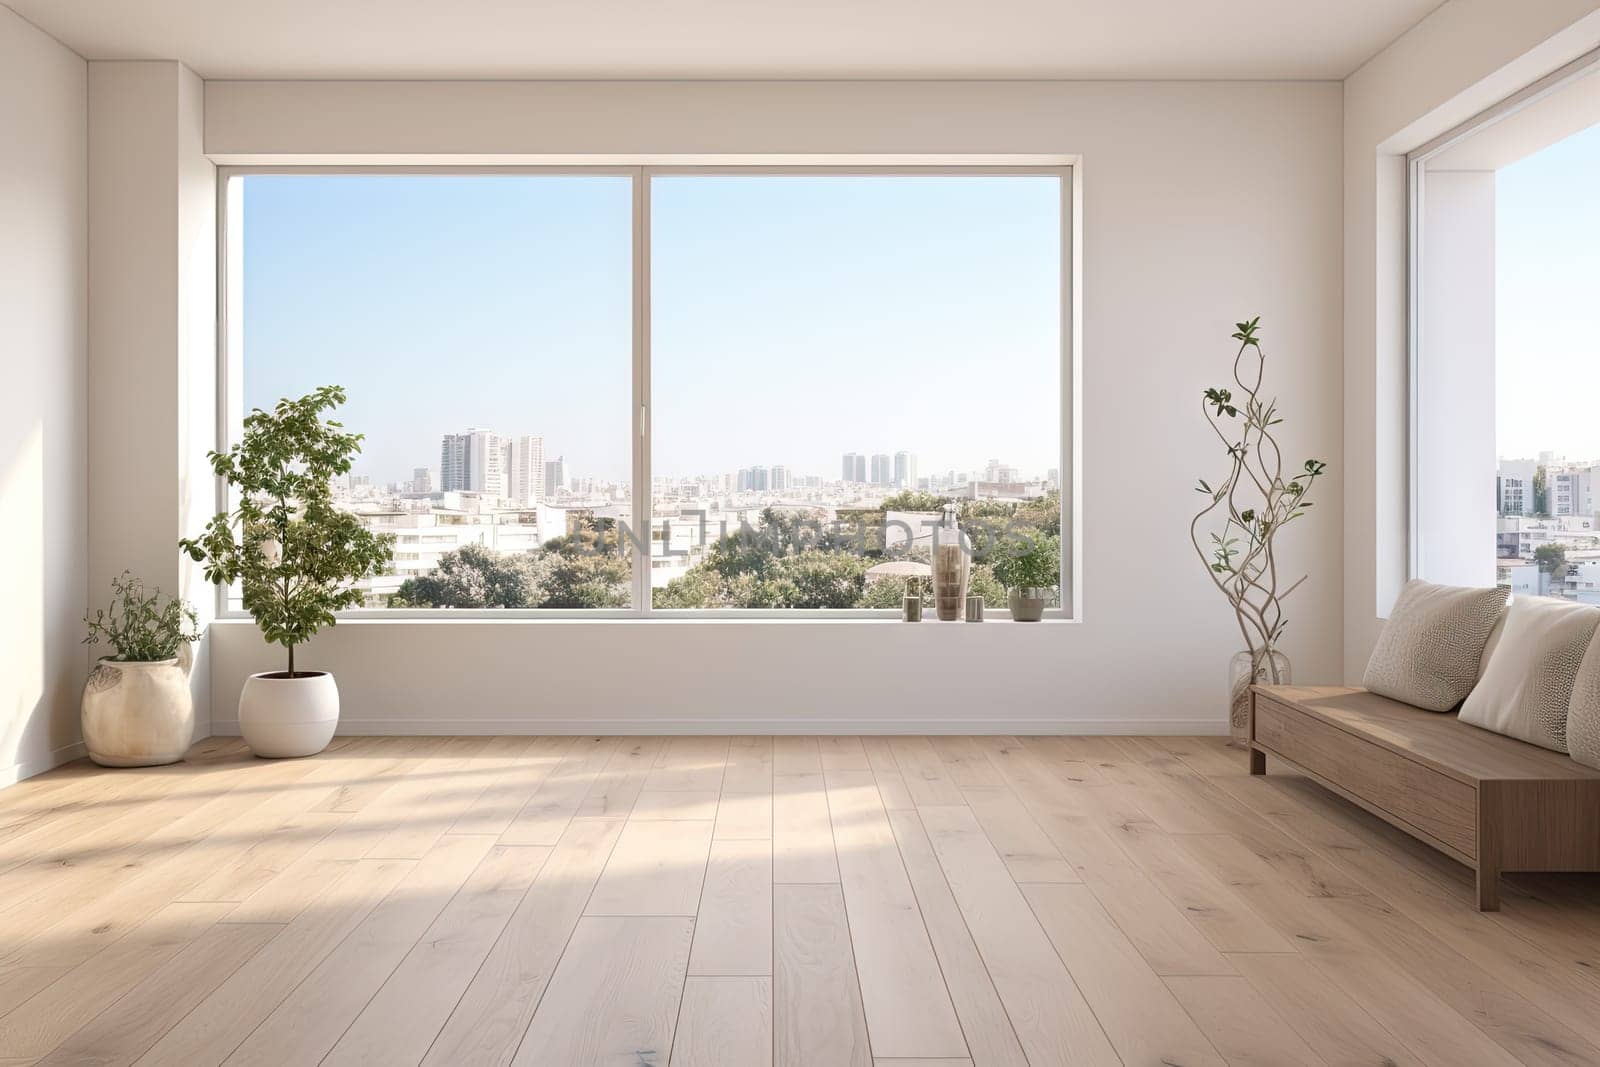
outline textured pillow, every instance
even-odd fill
[[[1568,749],[1573,759],[1588,766],[1600,768],[1600,630],[1590,644],[1577,673],[1568,707],[1567,736]]]
[[[1373,692],[1432,711],[1445,712],[1457,707],[1477,682],[1482,652],[1506,602],[1505,589],[1443,586],[1412,579],[1403,587],[1366,668],[1362,684]]]
[[[1580,666],[1600,624],[1600,608],[1544,597],[1518,597],[1513,601],[1496,648],[1485,673],[1461,709],[1460,720],[1559,752],[1567,752],[1568,712]]]

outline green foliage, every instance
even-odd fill
[[[1533,480],[1533,512],[1535,516],[1546,517],[1550,515],[1548,499],[1548,482],[1545,468],[1541,466],[1536,469]]]
[[[987,607],[1000,607],[1007,603],[1007,590],[1005,585],[995,574],[991,564],[982,562],[975,562],[970,573],[968,589],[968,595],[978,595],[983,597]]]
[[[199,639],[198,621],[194,609],[184,601],[169,596],[164,598],[159,588],[146,597],[141,580],[124,571],[120,577],[111,579],[113,597],[108,609],[97,609],[93,617],[84,617],[88,633],[83,643],[108,645],[114,652],[110,659],[126,662],[153,662],[176,658],[181,646]]]
[[[701,609],[713,607],[730,607],[734,605],[727,603],[728,591],[728,578],[706,565],[691,567],[685,574],[669,582],[666,586],[654,588],[652,598],[652,606],[657,609]]]
[[[1057,535],[1044,534],[1032,537],[1021,537],[1009,540],[996,548],[989,558],[995,580],[1006,588],[1053,588],[1059,584],[1060,562],[1060,541]]]
[[[389,607],[480,609],[485,608],[522,608],[538,601],[541,576],[537,558],[531,553],[500,554],[480,545],[472,544],[442,555],[436,569],[431,573],[407,579],[390,601]]]
[[[556,552],[547,554],[543,562],[548,566],[540,580],[541,598],[537,606],[544,608],[618,608],[628,606],[631,590],[631,565],[616,553],[588,555]]]
[[[923,597],[925,602],[931,603],[933,594],[931,577],[909,578],[892,577],[879,579],[866,584],[856,607],[867,609],[900,609],[908,592],[913,592]]]
[[[766,577],[767,593],[765,598],[772,607],[802,609],[849,609],[857,605],[864,591],[866,570],[870,564],[866,558],[844,553],[808,550],[775,560]]]
[[[483,609],[565,608],[576,609],[627,607],[631,594],[631,565],[615,548],[615,529],[593,528],[547,541],[543,553],[497,553],[478,545],[468,545],[443,555],[435,572],[406,580],[390,602],[390,607]]]
[[[608,518],[584,518],[579,521],[573,532],[547,540],[542,547],[545,553],[568,556],[587,555],[621,556],[620,535],[615,520]]]
[[[332,479],[349,473],[363,436],[345,432],[341,424],[321,416],[345,401],[343,388],[326,385],[299,399],[281,399],[272,411],[256,409],[245,418],[242,439],[225,453],[210,452],[212,471],[238,493],[238,509],[216,515],[199,538],[184,538],[179,545],[193,560],[204,563],[206,579],[220,585],[241,583],[244,603],[267,640],[287,648],[289,674],[294,674],[294,647],[336,621],[335,612],[361,604],[361,594],[353,583],[382,572],[392,559],[392,538],[372,533],[353,515],[334,506],[331,489]]]
[[[1216,586],[1233,606],[1245,646],[1262,657],[1272,650],[1286,627],[1281,604],[1304,579],[1281,588],[1275,539],[1284,526],[1304,516],[1312,506],[1309,496],[1314,483],[1328,470],[1325,461],[1306,459],[1299,470],[1286,475],[1282,455],[1273,428],[1283,423],[1275,401],[1262,393],[1266,361],[1258,335],[1259,317],[1237,324],[1232,338],[1240,343],[1233,362],[1233,387],[1210,387],[1202,393],[1202,412],[1227,457],[1227,475],[1219,484],[1199,479],[1194,489],[1208,500],[1190,524],[1191,541]]]
[[[1539,565],[1539,569],[1550,576],[1550,582],[1564,582],[1570,566],[1566,561],[1566,545],[1558,544],[1541,544],[1538,548],[1533,550],[1533,561]]]
[[[904,490],[884,498],[881,506],[884,511],[919,512],[942,512],[945,505],[951,502],[952,498],[916,490]]]
[[[1566,566],[1566,545],[1558,544],[1541,544],[1538,548],[1533,550],[1533,561],[1538,564],[1540,570],[1549,573],[1559,566]]]
[[[765,528],[726,535],[709,549],[707,560],[653,593],[652,604],[657,609],[767,608],[772,609],[899,609],[907,582],[898,578],[866,582],[866,572],[884,554],[873,546],[881,543],[881,531],[869,539],[866,553],[849,532],[815,537],[815,525],[797,526],[778,514],[773,532]],[[984,596],[988,605],[1004,605],[1007,592],[994,571],[1003,553],[1033,553],[1048,586],[1059,582],[1059,495],[1025,504],[984,501],[971,502],[983,510],[982,521],[992,523],[994,532],[988,539],[990,562],[978,558],[972,565],[969,592]],[[927,560],[926,548],[895,557]],[[924,595],[932,597],[931,579],[921,579]]]
[[[695,567],[663,588],[655,590],[652,603],[656,608],[730,608],[843,609],[860,606],[870,560],[850,553],[807,548],[792,555],[767,555],[758,565],[728,575],[707,564]]]

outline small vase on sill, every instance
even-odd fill
[[[1290,661],[1284,653],[1274,650],[1269,653],[1244,650],[1232,656],[1229,667],[1229,693],[1228,714],[1230,743],[1236,747],[1245,747],[1249,741],[1251,702],[1250,687],[1255,684],[1268,685],[1291,685]]]

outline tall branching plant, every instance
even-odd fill
[[[1212,581],[1232,606],[1245,648],[1252,654],[1252,677],[1279,683],[1277,647],[1287,624],[1282,603],[1305,581],[1305,575],[1284,585],[1276,552],[1276,538],[1282,529],[1308,512],[1312,487],[1328,467],[1322,460],[1310,459],[1291,475],[1285,475],[1283,457],[1273,428],[1281,424],[1276,398],[1265,399],[1262,392],[1266,363],[1257,334],[1259,317],[1238,325],[1231,337],[1240,343],[1231,374],[1238,393],[1229,388],[1208,388],[1203,395],[1202,413],[1226,451],[1229,469],[1220,484],[1200,480],[1196,488],[1208,501],[1191,522],[1190,538]]]
[[[255,409],[245,418],[242,439],[227,451],[208,454],[214,473],[238,493],[237,509],[215,515],[200,537],[181,540],[180,547],[196,562],[204,562],[206,579],[218,584],[241,583],[244,604],[268,641],[287,648],[287,676],[295,677],[295,647],[308,641],[322,626],[334,624],[336,611],[360,605],[363,596],[354,583],[381,572],[392,559],[393,537],[368,531],[356,516],[337,507],[332,497],[331,480],[349,473],[363,437],[321,415],[346,401],[343,389],[326,385],[299,399],[283,399],[270,411]]]

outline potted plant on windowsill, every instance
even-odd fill
[[[169,764],[182,759],[194,737],[194,713],[188,678],[192,663],[191,643],[199,638],[196,612],[179,598],[163,597],[158,589],[147,598],[141,581],[126,571],[112,580],[113,598],[110,606],[85,619],[88,633],[84,644],[110,646],[112,654],[100,658],[85,685],[81,703],[82,734],[91,760],[106,767],[133,767]]]
[[[337,727],[340,694],[329,672],[297,670],[294,652],[326,625],[334,625],[337,611],[362,603],[357,581],[380,573],[392,558],[392,539],[367,530],[357,517],[333,504],[331,481],[349,473],[363,437],[321,416],[346,400],[342,388],[328,385],[298,399],[281,399],[272,411],[257,409],[245,418],[242,439],[225,453],[211,452],[212,469],[239,496],[236,510],[216,514],[200,537],[184,539],[179,545],[193,560],[204,563],[206,579],[222,586],[240,582],[245,605],[266,639],[287,649],[287,670],[250,675],[240,696],[239,719],[242,736],[259,757],[309,756],[325,748]]]
[[[1008,605],[1013,621],[1040,622],[1059,584],[1060,566],[1060,541],[1058,535],[1043,534],[1022,538],[1002,544],[998,549],[992,567],[994,575],[1008,590]]]

